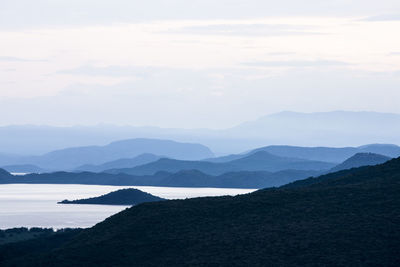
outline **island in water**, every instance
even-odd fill
[[[123,189],[119,190],[97,197],[75,200],[69,201],[71,200],[63,200],[57,204],[85,204],[108,205],[135,205],[147,202],[164,201],[165,199],[153,195],[142,191],[137,189],[130,188],[128,189]]]

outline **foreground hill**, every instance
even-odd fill
[[[126,158],[132,158],[145,153],[149,153],[179,159],[197,160],[214,156],[208,147],[199,144],[187,143],[183,143],[167,140],[149,139],[139,138],[114,142],[104,146],[96,146],[74,147],[53,151],[40,156],[27,156],[14,159],[13,165],[28,164],[32,164],[44,169],[53,170],[69,170],[74,169],[84,164],[91,164],[96,165],[115,160]]]
[[[176,172],[195,169],[210,175],[220,175],[227,172],[248,171],[265,171],[274,172],[291,169],[300,170],[314,170],[318,171],[331,169],[335,164],[324,162],[276,156],[264,151],[259,151],[241,158],[226,162],[219,163],[215,162],[199,161],[188,161],[168,159],[161,159],[155,162],[131,168],[107,170],[108,173],[125,173],[135,175],[150,175],[159,171]]]
[[[32,174],[21,176],[14,176],[5,171],[0,169],[0,184],[14,184],[18,183],[33,184],[80,184],[103,185],[140,186],[158,186],[181,187],[209,187],[232,188],[264,188],[268,187],[279,186],[296,180],[318,175],[318,171],[287,170],[273,173],[261,171],[259,172],[250,172],[246,171],[238,172],[232,172],[217,176],[208,175],[196,170],[181,171],[176,173],[162,172],[158,172],[153,175],[136,176],[125,174],[92,173],[88,172],[75,173],[63,172],[36,174]]]
[[[5,246],[1,247],[4,266],[94,266],[295,266],[399,266],[400,262],[400,174],[400,159],[395,159],[381,165],[343,171],[316,178],[304,180],[282,188],[262,190],[246,195],[234,197],[201,198],[140,204],[113,216],[101,223],[76,235],[72,240],[56,243],[50,239],[47,243],[54,243],[53,249],[44,249],[35,254],[29,252],[29,246],[35,246],[34,242],[28,244],[21,242],[19,246],[9,247]],[[46,244],[45,239],[39,242]]]
[[[159,201],[166,200],[161,198],[139,190],[130,188],[132,189],[123,189],[119,190],[97,197],[90,198],[86,199],[72,200],[73,201],[64,200],[58,203],[60,204],[86,204],[109,205],[136,205],[141,203]]]
[[[371,166],[375,165],[382,164],[390,160],[391,158],[381,155],[373,153],[357,153],[357,154],[331,169],[330,172],[334,172],[338,171],[343,170],[360,167],[365,166]]]

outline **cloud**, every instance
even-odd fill
[[[155,70],[155,67],[133,66],[111,66],[99,67],[88,65],[82,66],[77,68],[64,70],[61,70],[55,73],[56,74],[82,75],[93,76],[102,76],[123,77],[139,77],[148,76],[148,74]]]
[[[321,111],[339,109],[379,110],[383,111],[400,112],[398,105],[400,80],[399,75],[395,73],[375,73],[336,68],[332,69],[318,68],[292,68],[283,74],[271,75],[271,71],[263,68],[245,68],[209,69],[199,70],[143,67],[150,72],[144,78],[112,85],[90,84],[83,83],[71,85],[58,95],[25,99],[21,98],[16,99],[6,98],[0,99],[0,112],[9,115],[1,117],[0,124],[52,124],[56,125],[110,123],[116,124],[149,125],[168,127],[212,127],[217,128],[228,127],[246,119],[282,110]]]
[[[297,53],[293,52],[270,52],[272,53],[268,53],[268,55],[275,56],[283,56],[290,55],[294,55]]]
[[[376,16],[368,17],[362,20],[365,21],[400,21],[400,14],[386,14],[384,15],[380,15]]]
[[[24,58],[13,57],[5,56],[0,56],[0,61],[11,62],[45,62],[45,60],[28,59]]]
[[[167,31],[171,33],[192,34],[217,35],[230,35],[253,36],[273,36],[296,35],[319,35],[324,33],[312,31],[315,27],[314,26],[302,25],[276,24],[263,24],[259,23],[257,24],[216,24],[201,26],[191,26],[180,28],[182,29]]]
[[[346,62],[329,60],[316,60],[312,61],[302,60],[291,60],[289,61],[261,61],[249,62],[243,63],[243,65],[253,67],[318,67],[341,66],[345,66],[352,65]]]
[[[19,29],[68,26],[93,25],[102,25],[116,23],[130,23],[147,21],[174,20],[225,19],[238,19],[259,18],[283,16],[368,16],[376,14],[384,14],[400,8],[400,0],[383,0],[379,1],[373,0],[332,1],[310,0],[282,0],[278,1],[272,0],[205,0],[199,1],[177,0],[148,0],[144,1],[132,0],[59,0],[55,1],[43,0],[1,0],[0,5],[0,29]]]

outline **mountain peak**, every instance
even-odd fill
[[[342,163],[330,170],[333,171],[338,171],[348,169],[356,168],[364,166],[371,166],[385,163],[391,159],[390,157],[384,156],[379,154],[373,153],[367,152],[369,153],[358,153],[346,160]]]

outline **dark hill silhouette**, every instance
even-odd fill
[[[141,203],[159,201],[165,200],[165,199],[155,196],[137,189],[131,189],[123,189],[119,190],[97,197],[90,198],[86,199],[72,200],[73,201],[65,200],[58,203],[60,204],[86,204],[109,205],[136,205]]]
[[[373,153],[357,153],[357,154],[348,159],[342,163],[332,168],[330,172],[334,172],[347,169],[356,168],[364,166],[371,166],[381,164],[386,162],[391,159],[391,158],[381,155]]]
[[[317,266],[398,266],[400,262],[400,197],[400,159],[395,159],[381,165],[359,168],[329,174],[318,178],[308,179],[280,188],[260,190],[250,194],[233,197],[201,198],[147,203],[135,206],[111,217],[91,228],[78,233],[71,241],[58,242],[48,239],[39,239],[37,243],[28,241],[0,247],[1,253],[0,263],[4,266],[140,266]],[[39,243],[46,244],[46,240],[53,245],[30,254],[29,246],[37,248]]]
[[[167,159],[161,159],[155,162],[132,168],[108,170],[104,172],[113,173],[125,173],[135,175],[150,175],[158,171],[178,172],[182,170],[190,170],[194,169],[212,175],[220,175],[227,172],[248,171],[268,171],[275,172],[289,169],[306,170],[327,170],[333,167],[334,164],[318,161],[313,161],[294,158],[289,158],[276,156],[264,151],[259,151],[232,161],[220,163],[201,161],[187,161]]]
[[[333,186],[351,184],[358,184],[362,183],[369,184],[374,183],[372,184],[378,185],[382,182],[399,183],[400,177],[400,158],[396,158],[388,161],[383,164],[372,166],[366,166],[344,170],[327,174],[317,177],[311,177],[306,179],[293,182],[281,187],[285,189],[288,188],[297,188],[319,186],[324,186],[328,185]]]
[[[75,171],[101,172],[109,169],[124,168],[130,168],[156,161],[162,157],[155,155],[147,153],[145,153],[133,158],[127,159],[120,159],[108,162],[98,165],[90,165],[92,164],[83,165],[75,169]]]

